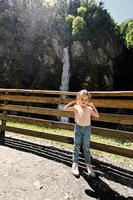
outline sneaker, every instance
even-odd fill
[[[78,176],[79,176],[79,172],[78,163],[73,163],[72,166],[72,171],[73,175]]]
[[[96,177],[96,175],[94,171],[93,170],[92,166],[89,164],[87,164],[86,167],[88,175],[91,175],[92,177]]]

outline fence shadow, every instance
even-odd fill
[[[97,160],[92,158],[92,164],[94,165],[94,169],[96,172],[96,178],[94,178],[87,176],[84,172],[85,166],[83,162],[83,158],[80,158],[80,167],[81,175],[87,182],[94,192],[90,190],[86,190],[85,193],[89,196],[102,200],[133,200],[133,198],[131,197],[126,198],[122,196],[116,192],[111,189],[100,177],[104,177],[109,180],[116,182],[131,188],[133,187],[133,172],[127,170],[107,163]],[[54,162],[59,162],[71,167],[72,162],[71,159],[71,151],[64,150],[56,147],[37,144],[31,142],[13,138],[5,137],[5,146],[16,149],[22,151],[32,153],[39,156],[52,160],[56,161]]]

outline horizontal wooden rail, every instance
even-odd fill
[[[0,89],[0,93],[6,92],[11,93],[19,93],[23,94],[21,93],[25,94],[23,93],[28,94],[42,94],[40,95],[44,94],[57,95],[76,96],[76,93],[74,92],[60,91],[46,90],[33,90],[19,89]]]
[[[55,97],[43,97],[27,96],[10,95],[0,95],[0,100],[13,101],[18,102],[35,103],[53,104],[66,104],[73,100],[74,99],[53,98]],[[95,105],[96,107],[113,108],[120,108],[133,109],[133,100],[124,100],[108,99],[93,99],[92,101]]]
[[[133,100],[123,100],[109,99],[102,99],[98,100],[100,99],[95,99],[93,102],[95,103],[96,107],[112,108],[120,108],[129,109],[133,109]]]
[[[128,125],[133,125],[133,115],[126,115],[114,114],[100,113],[100,117],[98,118],[91,118],[95,121],[107,122],[116,123]]]
[[[32,124],[36,125],[41,126],[52,128],[56,128],[69,130],[73,130],[74,128],[74,124],[70,123],[57,122],[52,120],[39,119],[37,118],[25,117],[12,115],[8,115],[4,116],[1,114],[0,115],[0,120],[4,120],[8,121],[21,123]]]
[[[61,116],[65,116],[73,118],[74,116],[71,112],[67,112],[60,110],[56,109],[42,108],[26,106],[9,105],[5,105],[1,104],[0,106],[0,110],[14,111],[21,112],[29,113],[40,114],[46,115]],[[114,114],[100,113],[100,117],[98,118],[96,118],[92,117],[92,120],[97,121],[106,122],[117,123],[129,125],[133,125],[133,116],[131,115],[124,115]]]
[[[133,141],[133,133],[125,131],[117,130],[110,129],[97,127],[92,127],[92,133],[93,133],[97,135],[106,137],[111,138],[125,140]]]
[[[28,113],[38,114],[43,115],[58,116],[60,116],[73,117],[74,115],[72,113],[65,111],[57,109],[46,108],[36,107],[26,106],[10,105],[2,105],[4,104],[0,105],[0,110],[13,111]]]
[[[114,146],[115,145],[110,145],[102,143],[92,142],[91,144],[91,148],[102,151],[115,154],[123,156],[130,158],[133,158],[133,150],[120,147]]]
[[[93,91],[91,92],[90,90],[90,92],[93,98],[94,97],[133,97],[133,91],[102,91],[96,92],[98,91]]]
[[[114,114],[100,113],[99,112],[100,116],[101,117],[97,118],[92,117],[92,120],[102,122],[116,123],[128,125],[133,125],[133,116],[131,115],[126,115]],[[75,117],[70,113],[69,112],[67,116],[70,117]],[[65,116],[65,113],[64,114]],[[4,118],[3,119],[4,121]]]
[[[0,88],[0,93],[6,92],[11,93],[18,93],[33,94],[48,94],[61,95],[72,96],[76,96],[76,92],[61,91],[45,90],[37,90],[21,89],[8,89],[2,88],[1,90]],[[133,97],[133,91],[88,91],[90,92],[92,96],[99,97],[112,96],[121,97],[119,96],[128,97]]]
[[[6,131],[13,132],[19,134],[27,135],[30,136],[37,137],[45,139],[57,141],[65,143],[73,144],[73,139],[72,137],[57,135],[47,133],[36,131],[24,129],[11,127],[7,126],[4,126],[0,125],[0,129]],[[103,143],[93,142],[92,140],[91,144],[91,148],[102,151],[105,151],[111,153],[128,157],[133,158],[133,150],[125,148],[118,147],[110,145],[108,145]]]
[[[50,120],[46,120],[34,118],[23,117],[11,115],[12,116],[8,115],[10,116],[0,116],[0,120],[1,119],[8,121],[24,123],[31,124],[53,128],[53,129],[56,128],[68,130],[73,130],[74,128],[74,124],[70,123],[57,122]],[[118,139],[122,139],[126,140],[133,141],[133,134],[130,132],[118,130],[109,129],[105,128],[96,127],[92,127],[92,133],[96,135],[112,138]]]
[[[47,139],[61,142],[65,143],[69,143],[72,144],[73,142],[73,138],[71,137],[59,135],[52,134],[38,131],[30,130],[19,128],[7,126],[4,126],[0,125],[0,129],[5,131],[12,132],[20,134],[25,135],[36,137],[43,138],[43,139]]]
[[[4,101],[5,100],[14,102],[18,102],[33,103],[37,103],[52,104],[66,104],[73,100],[74,99],[64,99],[60,97],[56,98],[57,97],[44,97],[28,96],[12,95],[0,95],[0,100]]]

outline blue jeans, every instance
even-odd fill
[[[86,164],[90,164],[91,163],[90,150],[90,142],[91,128],[90,126],[86,126],[84,127],[77,124],[76,123],[74,131],[75,135],[74,140],[73,155],[72,159],[74,163],[75,162],[78,163],[79,159],[79,155],[81,144],[82,144],[84,155],[85,162]]]

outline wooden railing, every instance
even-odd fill
[[[65,123],[57,121],[57,117],[65,116],[72,118],[75,116],[72,113],[57,109],[59,104],[65,104],[69,102],[75,98],[76,94],[75,92],[52,91],[42,90],[35,90],[13,89],[0,89],[0,118],[1,122],[0,129],[0,140],[1,144],[4,143],[5,133],[6,131],[13,132],[19,134],[27,135],[66,143],[73,144],[73,138],[71,137],[46,133],[33,130],[24,129],[5,125],[9,121],[14,122],[18,122],[30,124],[39,125],[52,128],[56,128],[69,130],[73,130],[74,126],[74,123]],[[92,134],[94,134],[111,138],[123,140],[133,141],[133,134],[132,130],[133,124],[133,117],[132,113],[133,105],[133,91],[123,91],[119,92],[90,92],[92,97],[92,101],[98,109],[100,113],[100,118],[92,118],[92,125],[94,122],[95,126],[92,126]],[[133,156],[133,149],[129,148],[125,148],[98,142],[91,141],[91,148],[98,150],[116,154],[132,158]],[[117,130],[119,125],[124,125],[124,128],[129,127],[130,131]],[[52,119],[48,118],[52,117]]]

